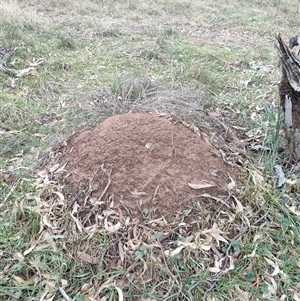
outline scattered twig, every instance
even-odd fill
[[[1,70],[6,73],[16,75],[14,76],[20,77],[26,75],[33,74],[36,70],[36,68],[34,68],[43,62],[43,60],[41,59],[37,60],[34,64],[30,65],[30,67],[23,69],[18,70],[10,68],[7,67],[7,62],[10,57],[15,53],[15,50],[7,51],[2,48],[0,51],[0,55],[2,56],[2,59],[0,63],[0,70]]]
[[[203,296],[203,299],[201,300],[206,300],[206,295],[212,290],[215,285],[215,283],[217,280],[212,281],[206,280],[201,280],[197,282],[190,287],[188,291],[190,295],[192,291],[195,287],[197,287],[200,283],[204,283],[210,286],[205,292]]]
[[[205,291],[205,292],[203,296],[203,301],[207,300],[206,299],[207,294],[211,291],[212,291],[212,290],[215,286],[218,280],[217,278],[214,282],[211,282],[210,285],[208,281],[207,283],[211,286]]]
[[[64,290],[64,288],[67,286],[61,286],[63,287],[59,287],[58,289],[63,297],[66,301],[73,301],[73,299],[67,295],[67,294]]]
[[[108,172],[105,171],[103,167],[103,163],[101,166],[101,170],[108,176],[108,182],[102,193],[97,200],[96,204],[97,203],[100,203],[102,199],[106,193],[111,183],[112,182],[111,177],[112,170],[111,170]]]

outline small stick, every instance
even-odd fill
[[[61,286],[63,287],[59,287],[58,289],[63,297],[66,301],[73,301],[73,299],[69,297],[65,291],[64,292],[64,288],[67,286]]]
[[[111,176],[112,170],[111,170],[108,172],[105,171],[103,167],[103,163],[101,166],[102,171],[108,176],[108,182],[102,193],[97,200],[96,204],[97,203],[99,204],[106,193],[109,187],[110,187],[111,181],[112,183]]]

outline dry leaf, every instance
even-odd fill
[[[172,257],[178,255],[180,252],[185,246],[182,246],[178,247],[175,249],[171,251],[169,250],[165,250],[164,253],[166,257]]]
[[[61,201],[65,201],[65,199],[62,193],[58,192],[53,192],[57,195],[58,195]]]
[[[260,151],[258,150],[265,151],[271,151],[271,149],[267,147],[265,147],[259,144],[251,144],[250,148],[251,150]]]
[[[269,265],[270,264],[274,269],[274,271],[269,275],[273,277],[277,275],[280,271],[278,264],[269,259],[265,257],[265,259]]]
[[[278,178],[278,187],[280,187],[286,183],[287,179],[288,178],[286,178],[281,166],[279,165],[275,165],[274,168],[277,174]]]
[[[60,164],[56,163],[58,164],[53,165],[49,170],[50,174],[51,173],[53,172],[59,168]]]
[[[78,211],[80,208],[79,204],[76,202],[75,202],[73,206],[72,213],[73,215],[78,212]]]
[[[298,216],[300,216],[300,211],[296,210],[299,209],[295,206],[288,206],[286,203],[285,205],[290,211]]]
[[[121,223],[119,222],[118,221],[115,225],[109,226],[108,224],[107,217],[104,221],[104,226],[107,231],[111,233],[117,232],[120,228],[121,227]]]
[[[300,293],[294,292],[293,299],[296,301],[300,301]]]
[[[36,69],[37,68],[32,67],[28,67],[28,68],[20,70],[17,70],[17,74],[16,75],[17,77],[21,77],[27,75],[37,75],[38,73]]]
[[[232,190],[235,186],[236,184],[234,180],[229,176],[231,181],[227,186],[228,191],[229,190]]]
[[[79,258],[83,261],[91,264],[97,264],[99,263],[99,259],[98,257],[94,257],[82,252],[79,252],[77,253]]]
[[[207,236],[213,237],[216,241],[218,246],[219,246],[219,241],[221,241],[227,243],[229,242],[222,236],[219,234],[223,234],[223,233],[218,227],[216,223],[214,223],[212,229],[210,229],[202,231],[202,235],[203,234]]]
[[[240,288],[237,284],[235,287],[235,289],[238,294],[239,298],[238,300],[243,301],[250,301],[251,299],[251,294],[248,292],[244,291],[241,289]]]
[[[252,258],[256,256],[256,253],[257,245],[256,243],[254,250],[250,253],[252,254],[246,255],[244,256],[243,259],[248,258]]]
[[[90,283],[87,283],[83,284],[81,288],[81,292],[83,292],[83,293],[89,290],[92,286],[92,284]]]
[[[50,288],[56,288],[56,283],[53,281],[45,281],[46,286],[48,286]]]
[[[214,273],[218,273],[222,270],[218,267],[210,267],[209,270],[210,272]]]
[[[114,284],[112,284],[113,278],[114,277],[112,277],[108,278],[104,283],[103,282],[96,294],[96,296],[100,294],[103,289],[110,287]]]
[[[56,294],[55,292],[50,298],[44,299],[39,300],[41,301],[51,301],[55,298]],[[49,291],[45,292],[45,296],[49,293],[47,292]]]
[[[150,149],[152,147],[152,143],[147,143],[145,146],[146,149]]]
[[[289,193],[290,193],[293,187],[296,183],[296,180],[287,179],[285,189],[286,187],[286,192]]]
[[[240,202],[236,197],[232,195],[232,196],[234,199],[236,203],[236,208],[237,212],[243,212],[244,208]]]
[[[119,255],[122,262],[124,261],[124,253],[122,243],[120,239],[118,243]]]
[[[34,244],[34,245],[30,247],[30,248],[25,251],[24,252],[24,256],[25,256],[30,253],[32,252],[32,251],[36,246],[36,244]]]
[[[210,267],[209,270],[211,272],[215,273],[219,273],[221,270],[219,264],[219,260],[218,256],[214,255],[213,254],[214,258],[214,267]]]
[[[118,301],[123,301],[124,300],[123,293],[121,289],[122,288],[120,288],[115,285],[115,289],[117,290],[119,298],[118,297]]]
[[[211,249],[211,244],[205,243],[201,245],[201,250],[208,251]]]
[[[212,187],[216,186],[215,185],[205,180],[203,180],[197,183],[188,183],[188,186],[193,189],[202,189]]]
[[[137,244],[134,244],[130,238],[127,243],[127,246],[131,248],[130,249],[134,251],[139,249],[140,245],[141,245],[141,241],[137,241]]]
[[[45,214],[42,219],[44,224],[50,228],[53,229],[58,229],[58,228],[54,226],[47,220],[47,216]]]
[[[132,191],[128,191],[133,195],[139,195],[137,196],[142,195],[146,195],[146,193],[144,192],[138,192],[136,189]]]
[[[192,243],[187,240],[185,241],[179,241],[178,243],[178,247],[175,249],[171,251],[169,250],[164,251],[165,256],[170,257],[178,255],[181,251],[183,249],[187,247],[188,247],[192,249],[196,249],[198,248],[196,244],[197,243]],[[190,238],[190,240],[194,238],[193,234]],[[157,246],[155,245],[154,245],[155,247]]]
[[[80,233],[81,232],[83,231],[83,227],[78,219],[76,218],[75,217],[71,212],[70,214],[72,218],[75,222]]]
[[[256,172],[258,171],[253,170],[252,173],[252,180],[255,185],[261,185],[264,181],[264,179],[261,173]]]
[[[29,280],[25,280],[22,278],[18,276],[13,276],[14,280],[18,282],[19,283],[30,285],[35,284],[35,280],[34,278],[36,277],[34,277]]]
[[[16,256],[20,261],[23,261],[24,259],[23,253],[22,255],[19,251],[18,253],[17,251]]]
[[[267,292],[265,292],[262,296],[262,298],[269,300],[271,300],[272,296],[275,295],[276,295],[277,289],[278,287],[276,282],[273,277],[268,277],[266,278],[270,281],[265,281],[265,283],[268,287]]]

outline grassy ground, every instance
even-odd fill
[[[282,124],[278,101],[277,85],[281,75],[278,57],[273,46],[278,31],[286,38],[299,32],[300,9],[298,1],[265,0],[259,1],[238,0],[216,1],[208,0],[96,1],[52,0],[45,3],[35,0],[0,0],[1,13],[0,28],[0,46],[10,49],[16,48],[15,54],[8,63],[9,67],[23,69],[42,59],[34,74],[18,78],[0,72],[0,300],[63,300],[57,288],[67,282],[69,286],[64,290],[75,300],[120,300],[123,295],[125,300],[218,300],[300,300],[300,256],[299,181],[297,174],[288,174],[289,179],[294,181],[293,188],[278,188],[274,165],[283,163],[286,155],[280,151],[283,144]],[[115,247],[116,236],[108,234],[104,228],[93,232],[78,233],[76,227],[70,226],[70,235],[53,229],[59,229],[69,221],[67,206],[48,208],[51,200],[59,203],[63,197],[41,175],[39,179],[33,169],[45,159],[46,152],[58,142],[79,129],[96,124],[108,116],[127,111],[131,102],[157,88],[194,91],[200,96],[204,109],[224,118],[229,125],[243,127],[243,141],[231,143],[227,148],[235,150],[235,155],[247,171],[243,177],[244,184],[237,184],[235,194],[238,201],[230,219],[231,227],[220,232],[230,244],[216,240],[214,256],[202,246],[207,242],[203,230],[214,222],[199,224],[192,245],[181,243],[189,240],[186,232],[174,238],[172,251],[183,245],[181,252],[173,256],[166,256],[157,242],[167,231],[163,230],[151,234],[139,227],[140,238],[147,233],[148,245],[145,240],[121,265],[112,265],[108,252]],[[217,252],[224,254],[228,250],[231,257],[230,269],[209,270],[218,260]],[[252,144],[268,148],[254,152],[243,148]],[[149,247],[149,236],[156,240],[156,247]],[[83,254],[80,260],[74,255],[77,249]],[[89,248],[99,248],[92,252],[95,256],[87,255]],[[236,233],[228,233],[229,229],[236,229]],[[216,135],[213,139],[218,146],[218,140]]]

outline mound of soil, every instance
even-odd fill
[[[186,127],[180,122],[176,122],[155,115],[136,113],[127,113],[108,118],[97,126],[75,134],[68,139],[61,150],[63,163],[67,163],[65,168],[64,185],[70,187],[73,192],[80,189],[82,183],[88,184],[91,192],[90,196],[96,201],[113,201],[114,205],[129,209],[133,213],[142,210],[146,210],[166,216],[192,206],[192,202],[201,199],[206,192],[213,196],[226,195],[226,189],[230,181],[229,175],[235,179],[236,170],[219,157],[216,150],[198,134]],[[193,188],[189,184],[201,184]],[[214,186],[203,188],[207,184]]]

